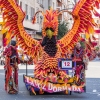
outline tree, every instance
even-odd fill
[[[68,31],[68,23],[64,21],[62,22],[59,21],[58,32],[58,34],[57,39],[61,39]]]

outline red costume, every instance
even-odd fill
[[[78,47],[78,49],[76,46],[73,52],[73,58],[74,62],[76,62],[75,66],[74,64],[75,68],[75,76],[79,77],[78,78],[77,82],[75,83],[78,85],[83,85],[84,83],[84,91],[86,91],[85,82],[85,65],[83,61],[83,58],[85,53],[83,48],[82,47]]]
[[[5,67],[4,65],[5,73],[5,90],[9,93],[13,93],[11,94],[19,92],[18,91],[18,63],[19,63],[17,50],[15,46],[12,45],[10,46],[9,47],[5,49],[4,53],[5,57]]]

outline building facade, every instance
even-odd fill
[[[50,8],[51,6],[54,10],[58,9],[59,11],[63,9],[68,9],[69,11],[73,11],[72,10],[74,6],[78,0],[16,0],[16,1],[18,4],[22,9],[25,13],[26,15],[24,20],[23,25],[28,34],[30,34],[33,38],[40,39],[42,38],[41,34],[42,30],[42,25],[43,17],[41,13],[38,13],[36,16],[36,23],[34,24],[32,23],[32,19],[35,13],[40,10],[43,11],[44,11]],[[65,13],[60,14],[59,16],[59,20],[68,22],[69,29],[71,29],[73,23],[72,16],[65,12]],[[1,36],[0,36],[1,39],[3,37]]]
[[[75,5],[78,1],[79,0],[56,0],[57,2],[57,7],[55,7],[59,10],[65,9],[69,11],[72,11]],[[72,15],[71,15],[66,12],[63,13],[59,15],[59,19],[62,21],[66,21],[68,24],[68,29],[70,30],[71,29],[73,24],[73,20]]]
[[[26,16],[24,20],[23,24],[26,30],[29,34],[32,34],[30,35],[34,38],[42,39],[41,38],[42,25],[43,17],[41,13],[38,13],[36,16],[36,23],[34,24],[32,24],[32,18],[36,12],[40,10],[40,11],[44,11],[50,8],[51,7],[54,9],[56,9],[56,0],[17,0],[17,2],[25,13],[26,13]]]
[[[43,4],[43,0],[41,0],[41,3],[40,0],[17,0],[17,2],[25,13],[26,13],[26,16],[23,23],[24,27],[28,34],[29,34],[34,38],[39,37],[37,38],[41,38],[42,37],[38,36],[39,35],[35,32],[40,31],[41,31],[41,22],[42,18],[39,12],[36,17],[38,17],[35,19],[37,19],[35,24],[32,23],[32,19],[35,13],[36,12],[40,10],[43,11],[44,9]]]
[[[97,25],[94,27],[95,31],[94,35],[96,39],[95,42],[97,42],[97,43],[100,49],[100,18],[93,16],[94,18],[94,20]]]

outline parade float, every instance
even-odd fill
[[[32,38],[25,30],[23,26],[23,21],[25,17],[25,14],[17,3],[13,0],[0,0],[0,5],[3,17],[5,23],[3,27],[3,29],[7,29],[8,31],[4,42],[5,46],[8,45],[9,41],[14,37],[16,37],[16,41],[19,46],[33,59],[35,66],[34,72],[32,77],[24,74],[23,79],[26,87],[30,93],[31,94],[32,93],[36,95],[37,90],[41,95],[45,92],[51,93],[60,92],[64,92],[67,94],[72,92],[73,91],[81,93],[86,91],[85,89],[86,85],[85,78],[85,69],[84,64],[82,58],[84,54],[84,50],[82,49],[77,50],[76,47],[74,50],[74,48],[78,41],[80,41],[81,33],[84,33],[89,35],[94,33],[94,28],[93,28],[96,24],[93,19],[92,16],[93,12],[95,16],[100,16],[95,9],[96,8],[100,9],[99,8],[99,6],[100,0],[79,0],[79,1],[75,6],[72,12],[68,11],[69,10],[64,9],[60,11],[51,9],[44,12],[40,11],[36,12],[35,16],[33,18],[33,24],[35,23],[36,19],[36,14],[38,13],[42,13],[43,17],[43,22],[42,33],[43,37],[42,41],[38,41]],[[59,40],[58,41],[56,37],[58,34],[58,25],[59,25],[58,21],[58,17],[62,12],[67,12],[72,15],[74,21],[72,29],[63,37]],[[67,60],[66,55],[68,51],[72,51],[74,54],[72,58]],[[68,70],[72,70],[72,74],[70,75]]]

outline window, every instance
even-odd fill
[[[66,6],[64,4],[64,9],[66,9]]]
[[[31,8],[31,13],[30,11],[31,15],[30,13],[31,17],[31,21],[34,15],[35,11],[35,10],[32,6]]]
[[[55,3],[53,1],[53,10],[55,7]]]
[[[39,23],[39,12],[37,15],[37,23]],[[39,11],[39,8],[37,8],[36,11]]]
[[[40,16],[40,24],[42,24],[42,22],[43,16]]]
[[[39,3],[39,0],[37,0],[37,3]]]
[[[44,8],[43,7],[43,0],[40,0],[40,7]]]
[[[28,20],[28,5],[26,3],[25,5],[26,17],[27,18],[24,18]]]
[[[29,5],[25,4],[25,9],[27,15],[28,13],[28,6]]]
[[[19,4],[19,0],[15,0],[17,4]]]
[[[52,4],[51,0],[48,0],[48,8],[49,10],[52,6]]]
[[[20,0],[20,6],[22,9],[22,2]]]
[[[43,0],[40,0],[40,4],[44,5],[43,4]]]
[[[74,1],[76,5],[76,0],[74,0]]]

